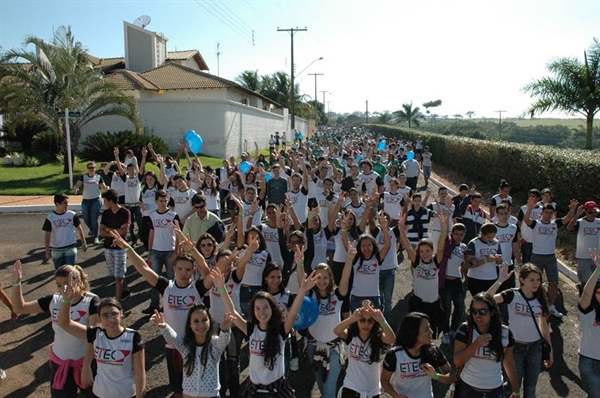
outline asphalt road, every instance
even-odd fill
[[[9,312],[2,305],[0,313],[0,365],[9,376],[0,385],[0,397],[49,397],[49,369],[47,364],[49,344],[52,340],[52,332],[47,314],[24,316],[15,321],[11,321]],[[21,259],[24,271],[24,282],[23,290],[26,300],[33,300],[54,292],[56,288],[53,281],[53,267],[51,263],[43,264],[43,233],[41,229],[45,215],[41,214],[9,215],[0,215],[0,282],[10,296],[11,266],[16,259]],[[566,314],[561,321],[553,320],[552,324],[556,363],[550,370],[541,373],[538,385],[538,397],[583,397],[577,364],[578,357],[579,331],[577,316],[577,293],[573,284],[563,278],[560,285],[562,294],[556,306]],[[148,323],[149,317],[141,313],[149,304],[149,287],[130,266],[127,279],[133,291],[132,297],[125,302],[127,326],[140,330],[146,342],[147,397],[168,397],[166,369],[161,337],[154,326]],[[113,281],[106,274],[103,252],[100,247],[91,246],[87,253],[80,253],[80,263],[88,273],[92,290],[101,297],[113,295],[114,290]],[[397,274],[392,324],[397,325],[400,317],[407,312],[409,294],[412,287],[408,261],[404,261]],[[308,362],[304,360],[299,371],[292,373],[291,379],[299,398],[319,397]],[[444,397],[446,390],[444,385],[436,389],[436,398]],[[449,347],[442,346],[447,356],[451,358]]]

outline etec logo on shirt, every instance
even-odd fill
[[[127,357],[131,354],[131,350],[115,350],[95,346],[95,356],[96,360],[100,363],[112,365],[121,366]]]
[[[63,227],[67,227],[73,224],[71,219],[66,219],[62,218],[64,219],[56,219],[52,221],[53,228],[54,227],[59,228]]]
[[[195,296],[188,296],[168,295],[168,301],[169,309],[174,310],[187,310],[192,307],[195,302]]]
[[[171,224],[171,220],[169,219],[154,219],[153,222],[153,226],[156,228],[164,228],[170,225]]]

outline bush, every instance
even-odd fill
[[[62,142],[62,138],[60,134],[49,131],[38,134],[38,135],[33,138],[32,149],[37,152],[43,152],[49,154],[49,159],[54,159],[56,155],[60,152]]]
[[[555,202],[565,211],[570,199],[577,199],[581,204],[588,200],[598,200],[597,174],[600,169],[600,161],[597,151],[563,149],[555,147],[480,140],[462,137],[440,135],[411,129],[379,125],[368,125],[371,131],[393,137],[415,141],[419,136],[430,147],[433,154],[433,161],[465,176],[469,181],[460,181],[468,184],[472,183],[489,188],[497,187],[501,179],[506,179],[511,186],[511,195],[524,203],[528,189],[535,188],[541,189],[548,187],[552,190]]]
[[[27,167],[35,167],[40,166],[40,161],[41,160],[34,156],[26,156],[24,166]]]
[[[114,147],[119,147],[122,157],[127,149],[132,149],[136,157],[141,161],[141,148],[147,145],[148,142],[152,142],[155,152],[165,155],[168,153],[168,148],[161,138],[154,136],[146,136],[137,134],[131,131],[121,131],[116,133],[104,132],[95,133],[87,137],[81,144],[79,155],[81,159],[87,161],[108,162],[114,160],[113,151]]]

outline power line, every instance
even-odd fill
[[[194,2],[203,8],[220,21],[241,37],[246,40],[248,38],[242,33],[233,27],[228,23],[222,19],[222,18],[215,14],[212,10],[208,8],[198,0],[194,0]]]

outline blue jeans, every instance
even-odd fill
[[[444,287],[440,292],[440,298],[443,311],[443,315],[440,326],[443,333],[448,333],[451,331],[456,331],[464,319],[465,309],[465,298],[466,294],[462,280],[457,278],[453,280],[446,279],[444,282]],[[452,313],[452,320],[450,325],[450,316]],[[454,306],[454,311],[452,311],[452,306]]]
[[[142,226],[142,214],[140,206],[125,206],[130,211],[131,215],[131,222],[129,230],[132,242],[135,242],[137,239],[134,232],[134,222],[138,227],[138,232],[141,236]]]
[[[600,398],[600,360],[597,360],[580,355],[579,356],[579,369],[584,391],[588,394],[588,398]]]
[[[517,377],[517,383],[521,386],[523,393],[522,398],[536,398],[536,389],[539,373],[541,372],[542,362],[542,347],[541,340],[527,344],[522,344],[515,341],[514,355],[514,359],[516,367]]]
[[[88,227],[93,238],[98,237],[98,231],[99,227],[98,223],[98,219],[102,205],[100,198],[93,199],[83,199],[81,204],[82,216],[85,223]]]
[[[69,247],[56,249],[52,249],[51,252],[55,270],[56,269],[63,265],[73,265],[77,264],[77,247],[74,245]]]
[[[503,385],[489,391],[478,391],[473,388],[469,385],[463,382],[462,382],[459,388],[458,398],[504,398]]]
[[[351,295],[350,298],[350,311],[353,312],[358,308],[361,306],[362,301],[367,300],[368,300],[372,301],[375,308],[377,309],[381,309],[381,300],[379,296],[371,297],[362,297]]]
[[[166,268],[167,275],[167,279],[172,280],[174,276],[173,264],[171,260],[173,255],[174,251],[162,251],[152,250],[151,255],[152,267],[151,265],[152,270],[160,276],[162,272],[163,266]],[[156,289],[152,289],[151,298],[151,306],[158,308],[159,306],[159,293]]]
[[[241,347],[243,340],[243,333],[236,327],[231,326],[231,339],[229,344],[224,352],[219,365],[219,375],[221,387],[220,394],[221,397],[225,397],[228,389],[229,391],[229,397],[238,397],[240,394],[240,384],[239,382],[240,366],[239,362]]]
[[[315,371],[315,377],[320,392],[323,398],[336,398],[337,394],[337,381],[342,368],[340,364],[338,351],[334,349],[330,350],[329,371],[325,380],[323,380],[323,373],[322,369]],[[307,347],[307,353],[309,361],[312,364],[316,350],[316,345],[309,343]]]
[[[396,268],[388,270],[381,270],[379,277],[379,286],[381,301],[383,305],[383,314],[385,318],[388,323],[391,319],[392,303],[395,280]]]

